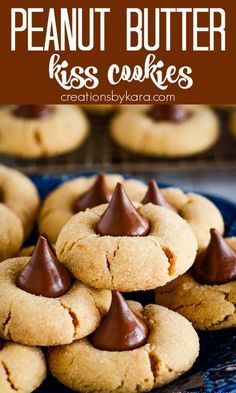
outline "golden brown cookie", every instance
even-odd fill
[[[170,203],[176,208],[179,215],[188,222],[196,236],[198,243],[199,249],[206,247],[209,242],[210,236],[210,228],[216,228],[222,235],[224,232],[224,223],[223,218],[220,212],[216,206],[208,199],[198,194],[194,193],[185,193],[181,190],[177,188],[169,187],[161,190],[161,191],[168,201]]]
[[[35,108],[31,108],[31,111],[26,109],[20,111],[17,106],[10,105],[0,108],[0,139],[1,137],[0,151],[4,153],[24,157],[32,157],[51,156],[64,153],[74,149],[83,143],[88,133],[88,122],[82,110],[76,106],[62,105],[49,106],[50,110],[44,115],[45,111],[38,113]]]
[[[46,377],[46,362],[43,353],[40,349],[10,342],[2,342],[0,350],[0,389],[1,393],[12,393],[16,392],[23,393],[30,393],[40,386],[43,381]]]
[[[156,302],[173,310],[176,311],[192,322],[195,328],[203,330],[216,330],[233,327],[236,327],[236,281],[232,281],[224,284],[216,285],[203,285],[196,280],[190,272],[189,272],[161,288],[156,288]],[[228,239],[228,243],[236,250],[236,238]]]
[[[23,227],[21,222],[19,218],[12,211],[2,204],[0,202],[0,261],[16,255],[22,245],[24,238]]]
[[[74,204],[77,198],[84,194],[93,185],[96,180],[97,176],[90,177],[79,177],[63,184],[51,193],[49,195],[44,202],[39,217],[39,231],[47,235],[48,238],[51,243],[56,243],[57,238],[62,228],[66,223],[74,214]],[[125,179],[121,176],[116,174],[110,175],[106,174],[105,179],[107,187],[110,193],[112,193],[117,183],[120,182],[124,185],[126,191],[130,198],[136,200],[141,197],[146,188],[145,184],[140,181],[132,179]]]
[[[0,165],[0,189],[1,203],[3,204],[18,216],[22,223],[24,230],[24,237],[27,238],[31,231],[37,214],[40,202],[39,196],[36,188],[29,178],[17,171],[13,169]]]
[[[209,108],[205,106],[195,105],[188,105],[182,106],[188,115],[186,119],[182,121],[158,120],[152,118],[147,114],[151,107],[148,105],[131,105],[123,110],[112,120],[111,127],[111,137],[120,146],[133,152],[146,155],[173,157],[189,156],[200,153],[208,149],[217,141],[219,134],[219,122],[216,114]]]
[[[101,317],[107,310],[110,304],[111,297],[110,292],[102,290],[97,290],[90,288],[76,280],[70,289],[63,295],[57,298],[49,298],[41,296],[36,296],[17,287],[16,282],[19,275],[29,260],[28,256],[4,261],[0,267],[0,337],[28,345],[37,345],[42,346],[59,345],[72,342],[74,340],[86,336],[95,330],[101,319]]]
[[[87,393],[98,392],[105,393],[118,391],[121,393],[132,393],[136,391],[142,392],[149,391],[155,387],[159,387],[169,383],[184,373],[191,368],[197,357],[199,352],[199,342],[197,334],[188,321],[179,315],[161,306],[149,305],[142,309],[142,305],[131,302],[130,304],[134,311],[144,319],[149,329],[149,335],[147,340],[147,344],[133,350],[116,352],[104,351],[97,349],[91,344],[89,339],[78,340],[69,345],[55,348],[49,351],[49,366],[52,373],[60,382],[74,390]]]
[[[63,228],[56,243],[56,252],[58,257],[69,269],[75,277],[95,288],[117,289],[123,291],[131,291],[151,289],[169,282],[189,269],[195,259],[197,247],[196,239],[189,225],[180,216],[168,209],[150,204],[144,206],[136,203],[137,210],[150,224],[150,231],[148,235],[140,237],[118,236],[100,236],[95,229],[102,215],[108,206],[104,205],[75,214]]]

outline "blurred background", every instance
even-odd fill
[[[116,108],[109,108],[109,110],[96,111],[86,108],[84,111],[90,123],[90,133],[83,145],[71,152],[57,156],[51,157],[43,157],[35,159],[23,158],[16,157],[5,154],[0,154],[0,163],[11,166],[24,172],[29,175],[36,174],[53,174],[57,175],[70,173],[100,171],[127,173],[131,175],[136,175],[144,179],[148,179],[154,177],[160,182],[168,184],[177,185],[187,190],[195,190],[200,192],[209,193],[225,197],[236,202],[236,139],[230,131],[230,121],[233,108],[220,107],[218,108],[213,108],[220,120],[220,136],[215,145],[208,150],[202,153],[191,157],[174,158],[148,157],[127,151],[114,143],[109,134],[109,128],[111,120],[116,113]]]

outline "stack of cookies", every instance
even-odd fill
[[[42,352],[34,347],[50,347],[47,351],[48,365],[51,372],[61,383],[75,391],[84,392],[146,392],[169,383],[191,368],[199,353],[199,340],[193,326],[202,329],[217,329],[236,325],[234,308],[236,288],[236,264],[235,239],[223,240],[224,224],[220,212],[208,199],[196,194],[186,194],[179,189],[171,188],[160,190],[154,179],[147,185],[137,180],[125,179],[121,176],[100,174],[91,178],[80,177],[64,184],[51,193],[44,202],[39,215],[39,237],[35,247],[22,251],[18,257],[3,261],[0,265],[0,336],[3,340],[0,355],[0,375],[4,377],[3,393],[12,391],[31,392],[40,384],[45,376],[45,365]],[[135,291],[149,291],[155,289],[156,304],[143,305],[134,301],[125,301],[127,292],[131,299]],[[27,381],[20,379],[21,368],[16,367],[14,362],[21,361],[21,351],[25,351],[24,361],[28,363]],[[207,312],[207,303],[210,298],[212,311]]]

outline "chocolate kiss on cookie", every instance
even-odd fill
[[[152,204],[168,208],[172,210],[176,211],[172,205],[170,205],[161,192],[161,191],[157,183],[153,178],[152,180],[150,180],[148,187],[148,189],[141,203],[144,204],[152,203]]]
[[[91,336],[91,341],[94,347],[101,350],[112,351],[125,351],[134,349],[146,344],[148,333],[147,327],[143,321],[134,314],[119,291],[112,291],[112,300],[110,308],[107,314],[102,320],[100,325],[96,331]]]
[[[23,290],[32,294],[51,298],[55,298],[61,296],[68,291],[72,283],[72,278],[67,268],[57,260],[46,238],[42,235],[40,235],[31,258],[20,274],[17,281],[17,286]]]
[[[236,253],[227,243],[216,229],[210,229],[211,239],[209,244],[205,251],[197,258],[194,264],[192,271],[193,275],[196,279],[198,281],[203,284],[213,285],[222,284],[235,280],[236,280]]]
[[[147,115],[156,121],[165,121],[178,122],[182,122],[186,120],[188,116],[188,115],[184,107],[179,105],[155,105],[151,107],[151,108],[147,113]]]
[[[86,210],[88,208],[92,208],[99,205],[106,203],[108,203],[110,199],[110,194],[106,186],[105,177],[104,173],[100,173],[97,177],[97,178],[92,187],[86,192],[77,199],[74,206],[74,210],[76,213],[82,211]]]
[[[148,234],[150,229],[149,223],[138,211],[133,205],[129,199],[122,185],[118,183],[107,208],[101,217],[97,225],[96,229],[97,233],[103,236],[144,236]]]
[[[52,112],[53,111],[52,107],[45,105],[22,105],[18,106],[14,109],[13,114],[14,116],[27,119],[40,119],[48,117]]]

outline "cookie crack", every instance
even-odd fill
[[[161,246],[162,249],[164,253],[167,258],[169,263],[168,272],[171,277],[175,272],[176,258],[175,254],[171,251],[169,247],[165,246]]]
[[[12,390],[16,391],[20,391],[19,390],[15,385],[11,377],[11,375],[9,369],[4,361],[1,361],[2,366],[5,372],[7,377],[7,381],[9,384]]]
[[[78,242],[87,238],[88,237],[90,236],[87,235],[85,236],[79,237],[79,238],[72,242],[68,241],[67,240],[59,250],[59,255],[60,257],[64,255],[64,254],[69,252],[76,246]],[[79,248],[79,245],[78,246]]]
[[[10,339],[10,329],[11,315],[12,317],[11,307],[8,313],[7,317],[3,323],[2,326],[2,328],[4,335],[9,337]]]
[[[161,247],[161,248],[167,259],[169,264],[168,270],[168,274],[171,276],[175,273],[176,257],[175,255],[169,247],[162,245],[158,242],[152,237],[150,237],[150,239],[154,244],[157,247]]]
[[[112,269],[111,265],[115,258],[119,250],[120,246],[120,242],[118,240],[116,247],[113,251],[113,253],[110,259],[107,251],[106,256],[106,265],[111,277],[111,282],[113,286],[114,283],[114,275],[112,273]]]
[[[219,326],[223,323],[227,322],[229,318],[233,316],[235,313],[234,311],[234,313],[228,314],[223,318],[222,319],[217,321],[217,322],[211,324],[210,327],[215,327]]]
[[[112,286],[114,282],[114,278],[111,271],[111,262],[109,258],[108,253],[106,253],[106,265],[109,272],[110,274],[111,282]]]
[[[150,366],[150,370],[153,377],[153,387],[151,388],[155,387],[155,384],[159,376],[161,361],[159,357],[157,355],[153,349],[150,348],[146,350],[146,351],[148,355],[149,364]]]
[[[69,307],[62,303],[62,301],[60,301],[61,306],[67,311],[71,319],[74,331],[73,338],[75,338],[77,333],[77,331],[80,325],[79,321],[75,312]]]
[[[187,308],[196,308],[202,305],[203,301],[202,300],[197,303],[188,304],[184,304],[179,306],[173,307],[173,311],[179,312],[181,310]]]

